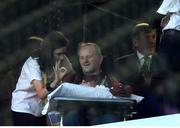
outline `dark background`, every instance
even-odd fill
[[[50,31],[55,30],[62,31],[69,39],[71,43],[69,50],[69,57],[75,68],[78,62],[78,59],[76,55],[78,43],[84,41],[90,41],[99,44],[102,49],[104,56],[110,58],[109,65],[111,65],[111,61],[116,57],[124,55],[132,52],[131,40],[130,35],[131,30],[134,24],[140,21],[144,21],[149,22],[159,29],[159,20],[157,17],[156,11],[161,4],[161,0],[0,0],[0,125],[12,125],[11,119],[10,106],[11,98],[11,94],[15,86],[14,74],[11,72],[18,67],[21,60],[21,55],[27,46],[26,39],[30,36],[34,35],[43,37],[47,35]]]

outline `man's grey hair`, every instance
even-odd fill
[[[94,48],[94,50],[98,56],[102,56],[102,53],[100,48],[97,44],[90,42],[81,42],[78,48],[78,54],[79,56],[79,52],[82,48],[89,47],[90,46]]]

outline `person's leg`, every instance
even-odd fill
[[[35,117],[36,122],[36,126],[47,126],[47,123],[46,116],[42,116],[40,117]]]
[[[45,116],[41,117],[36,117],[30,114],[26,113],[12,112],[13,124],[15,126],[46,126],[46,120]]]
[[[174,32],[174,34],[170,33],[164,33],[161,38],[160,44],[158,45],[158,49],[157,51],[160,56],[165,59],[167,64],[168,64],[168,68],[170,68],[170,70],[168,71],[176,72],[180,70],[180,63],[179,59],[180,55],[180,42],[179,44],[180,40],[180,33],[175,34]]]

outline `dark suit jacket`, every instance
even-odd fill
[[[132,86],[133,88],[133,93],[144,96],[146,93],[146,91],[153,90],[161,81],[162,73],[165,67],[161,64],[161,60],[158,58],[157,54],[153,55],[152,58],[150,66],[151,81],[150,85],[145,85],[145,83],[144,79],[140,70],[141,66],[140,67],[140,62],[136,54],[134,53],[127,55],[117,58],[114,63],[115,69],[115,73],[117,78],[124,84],[128,84]]]

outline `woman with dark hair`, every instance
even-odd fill
[[[70,72],[69,68],[63,67],[63,71],[61,69],[64,63],[66,64],[68,60],[69,67],[73,68],[72,67],[67,57],[64,55],[66,51],[67,47],[69,43],[68,39],[64,36],[61,32],[53,31],[45,37],[44,41],[43,41],[40,49],[33,52],[30,56],[25,62],[23,66],[15,89],[12,94],[12,102],[11,107],[14,125],[21,126],[41,126],[46,125],[46,117],[41,115],[41,112],[43,108],[43,101],[46,97],[48,93],[47,88],[46,88],[50,82],[50,87],[54,87],[60,83],[66,73]]]
[[[46,80],[48,84],[48,88],[50,84],[50,88],[55,88],[57,84],[58,85],[62,83],[62,81],[71,81],[70,79],[72,74],[74,73],[72,66],[69,60],[66,55],[67,50],[69,43],[69,41],[61,32],[53,31],[46,37],[45,37],[40,53],[38,61],[40,65],[41,70],[43,71],[43,75],[45,75]]]

